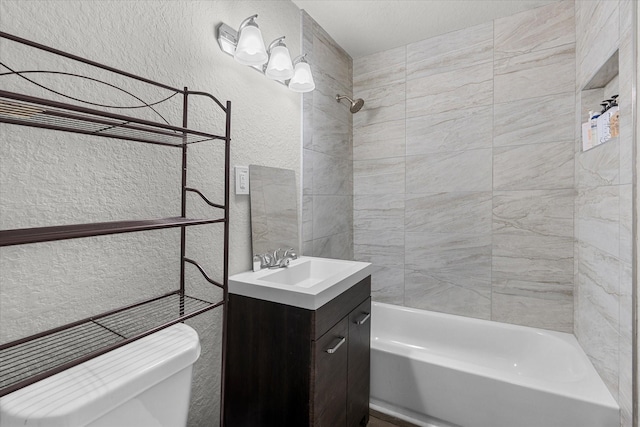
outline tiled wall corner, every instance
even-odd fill
[[[352,163],[353,141],[353,118],[344,104],[337,104],[335,94],[351,95],[353,69],[351,59],[307,13],[302,11],[302,26],[303,44],[313,70],[316,89],[303,95],[303,178],[302,237],[303,243],[302,254],[313,256],[347,259],[353,259],[353,167]]]
[[[580,114],[577,125],[583,121],[590,106],[615,93],[620,94],[620,137],[585,152],[577,148],[575,163],[576,184],[575,219],[576,262],[575,333],[579,341],[611,393],[617,400],[621,408],[621,426],[630,427],[632,402],[631,359],[632,351],[631,320],[632,208],[631,160],[633,125],[631,119],[632,62],[635,58],[631,42],[633,27],[631,20],[633,1],[629,0],[609,1],[576,1],[577,52],[576,63],[576,104]],[[603,64],[618,49],[619,74],[604,88],[583,91],[583,87]]]

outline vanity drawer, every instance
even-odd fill
[[[340,295],[317,309],[314,313],[314,327],[315,331],[313,339],[318,339],[333,327],[336,323],[342,319],[369,297],[371,293],[371,276],[368,276]]]

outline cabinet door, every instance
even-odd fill
[[[315,366],[314,411],[314,427],[343,427],[347,425],[347,376],[348,354],[348,317],[345,317],[315,342]]]
[[[368,298],[349,314],[349,333],[348,350],[349,354],[348,367],[347,427],[367,426],[369,414],[370,372],[370,333],[371,323],[370,319],[371,307],[371,299]]]

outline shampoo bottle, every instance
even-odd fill
[[[592,144],[591,137],[591,117],[593,113],[592,111],[589,111],[586,122],[582,123],[582,151],[586,151],[592,147],[591,142]]]
[[[613,95],[610,110],[609,128],[610,132],[610,138],[614,138],[619,136],[619,107],[617,101],[618,95]]]
[[[591,139],[590,148],[597,146],[599,142],[598,141],[598,133],[597,120],[600,114],[596,113],[592,113],[591,115],[590,122],[591,133],[590,135]]]

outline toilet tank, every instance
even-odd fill
[[[200,355],[200,344],[197,332],[185,324],[177,324],[167,328],[23,388],[0,398],[0,427],[115,427],[185,427],[187,419],[190,395],[192,366]]]

